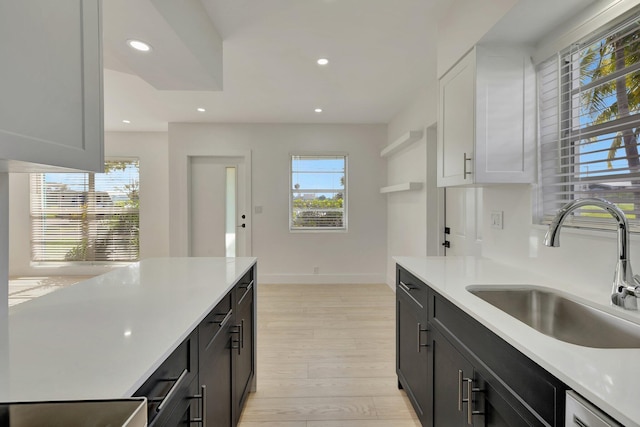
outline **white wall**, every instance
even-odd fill
[[[386,198],[378,192],[386,181],[386,164],[378,154],[386,143],[386,125],[224,124],[182,124],[169,124],[169,156],[171,209],[170,228],[171,256],[184,256],[187,247],[184,243],[185,216],[175,202],[187,191],[187,156],[232,154],[250,150],[252,159],[252,206],[262,206],[262,213],[252,215],[252,231],[253,255],[259,258],[258,277],[264,283],[358,283],[369,282],[382,283],[385,278],[386,234]],[[290,233],[288,227],[289,154],[299,152],[337,152],[348,152],[348,232],[316,233]],[[317,265],[319,274],[312,273]]]
[[[166,133],[144,132],[107,132],[105,136],[105,157],[136,157],[140,159],[140,258],[169,256],[169,240],[168,157],[168,141]],[[101,274],[112,268],[101,266],[76,266],[54,267],[31,266],[30,237],[29,174],[10,174],[10,192],[9,275],[14,276],[37,275],[84,275]]]
[[[423,138],[401,151],[386,158],[387,166],[387,186],[412,181],[424,183],[422,190],[393,193],[387,195],[387,239],[386,282],[393,287],[395,283],[395,265],[392,256],[427,256],[427,239],[438,239],[428,229],[428,196],[433,194],[434,179],[428,180],[429,171],[427,154],[428,127],[437,121],[437,86],[434,74],[431,84],[423,88],[412,103],[399,112],[388,125],[387,139],[390,144],[403,134],[413,130],[423,130]],[[432,131],[431,140],[436,135]],[[436,143],[433,139],[428,143]],[[432,188],[429,193],[429,184]],[[435,180],[435,170],[433,176]]]
[[[487,0],[483,1],[473,0],[454,0],[451,5],[438,24],[437,69],[437,76],[440,77],[450,68],[468,51],[516,4],[518,0]]]

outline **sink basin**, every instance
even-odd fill
[[[499,287],[483,286],[471,286],[466,289],[473,294],[529,326],[546,335],[562,341],[582,346],[598,348],[640,348],[640,325],[636,324],[547,289],[530,286],[503,286]]]

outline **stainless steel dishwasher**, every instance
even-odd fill
[[[623,427],[621,425],[573,391],[567,391],[566,396],[566,406],[565,427]]]

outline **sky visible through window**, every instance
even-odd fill
[[[95,190],[99,192],[108,192],[113,201],[125,201],[129,199],[129,190],[125,189],[123,185],[137,183],[139,180],[139,174],[137,165],[129,164],[123,170],[117,169],[111,170],[107,173],[110,177],[109,181],[105,178],[107,174],[103,174],[99,173],[95,174]],[[45,173],[45,184],[64,184],[68,190],[82,192],[88,190],[88,173]]]
[[[317,197],[323,196],[327,198],[333,198],[336,194],[344,189],[345,163],[345,157],[312,157],[292,156],[292,191],[303,193],[307,190],[307,192],[315,192]],[[318,192],[314,190],[330,190],[332,191]]]

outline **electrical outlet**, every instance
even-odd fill
[[[491,214],[491,228],[498,229],[503,229],[503,212],[501,211],[492,211]]]
[[[319,267],[315,266],[313,269],[313,274],[319,274]]]

